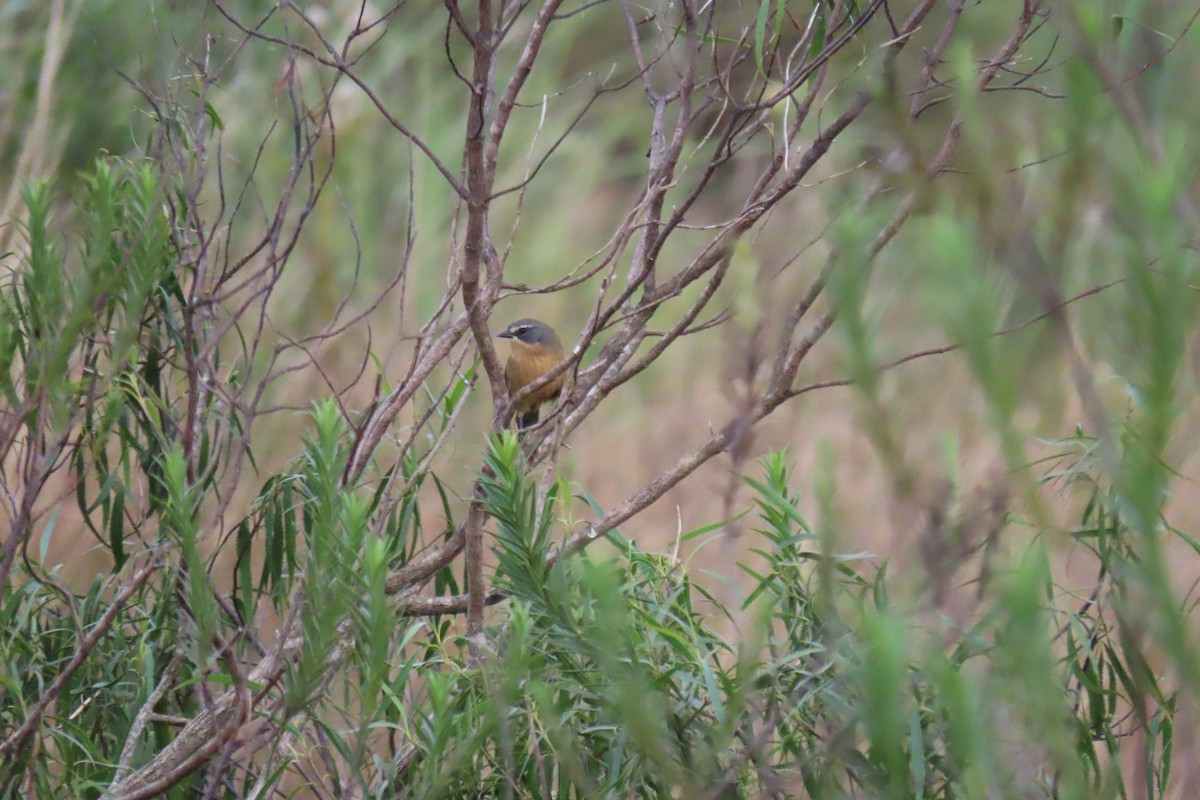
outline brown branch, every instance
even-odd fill
[[[781,353],[771,384],[751,411],[743,412],[690,451],[648,485],[571,537],[548,560],[548,566],[560,557],[576,552],[643,510],[717,454],[729,448],[738,437],[788,399],[802,392],[788,388],[801,361],[834,323],[832,312],[826,314],[793,346],[788,344]],[[839,118],[816,139],[782,183],[759,197],[716,241],[731,241],[733,230],[746,230],[793,187],[798,184],[838,135],[869,105],[870,97],[861,92]],[[979,82],[985,86],[1023,41],[1034,11],[1027,3],[1016,28],[994,59],[981,72]],[[414,598],[408,601],[404,611],[407,615],[461,613],[463,598]],[[874,257],[890,242],[910,215],[914,198],[910,195],[867,250]],[[658,292],[679,291],[690,282],[680,277],[685,273],[700,275],[720,261],[720,252],[713,244],[705,255]],[[954,152],[960,126],[956,121],[947,131],[942,148],[925,170],[930,179],[939,174]],[[602,376],[596,392],[590,394],[559,423],[561,429],[580,422],[605,394]],[[893,42],[894,52],[900,48],[934,3],[928,2],[908,19],[904,36]],[[798,323],[824,286],[819,278],[788,321]],[[450,541],[441,550],[440,557],[446,557],[452,548]],[[619,354],[609,359],[607,370],[620,361]],[[501,597],[495,593],[486,599],[496,603]],[[824,382],[824,386],[842,385],[835,382]]]
[[[487,230],[490,193],[495,171],[488,159],[490,147],[497,146],[504,129],[494,121],[491,141],[486,141],[486,121],[493,95],[494,55],[496,40],[491,0],[480,0],[477,7],[478,25],[474,35],[474,59],[470,104],[467,115],[464,157],[467,187],[467,224],[459,282],[472,333],[492,391],[493,425],[499,425],[507,389],[487,321],[501,282],[498,267],[493,271],[490,237]],[[483,524],[486,517],[481,503],[473,497],[468,513],[465,531],[465,568],[469,600],[467,630],[472,660],[476,662],[482,655],[481,641],[483,634],[483,597],[485,590]],[[482,296],[479,291],[480,275],[486,266],[489,275]],[[519,88],[518,78],[514,75],[513,96],[507,97],[509,110]]]
[[[483,163],[488,175],[495,177],[498,152],[511,114],[518,96],[526,81],[536,60],[547,31],[556,11],[564,0],[547,0],[539,11],[532,24],[522,53],[514,69],[513,74],[492,120],[483,155]],[[481,12],[480,33],[483,29],[482,12]]]
[[[561,549],[547,560],[548,567],[561,557],[578,551],[594,540],[614,529],[660,497],[706,461],[724,450],[737,433],[735,419],[687,454],[671,469],[663,473],[646,487],[566,541]],[[415,597],[405,601],[402,611],[405,616],[431,616],[462,613],[467,609],[466,595],[451,596]],[[991,336],[1000,337],[1021,331],[1060,312],[1069,305],[1095,295],[1129,280],[1126,276],[1086,290],[1018,324],[993,332]],[[875,371],[882,373],[912,362],[961,350],[966,344],[951,344],[910,353],[879,366]],[[855,381],[851,379],[831,379],[788,390],[776,405],[794,397],[823,389],[853,386]],[[498,603],[506,597],[502,593],[492,592],[485,597],[488,605]],[[827,315],[813,330],[825,330],[833,319]],[[753,415],[756,422],[767,415],[756,409]],[[408,577],[420,574],[414,571]]]
[[[248,36],[302,53],[321,65],[332,68],[345,75],[358,86],[388,123],[393,128],[420,150],[456,193],[463,198],[467,196],[466,188],[434,153],[428,143],[400,121],[387,107],[374,89],[346,63],[335,49],[327,57],[300,43],[267,34],[259,30],[247,27],[228,11],[220,0],[210,0],[224,18],[238,30]]]
[[[1129,275],[1085,290],[1067,299],[1018,324],[992,332],[989,337],[1002,337],[1022,330],[1059,313],[1068,306],[1078,301],[1101,293],[1128,280]],[[966,347],[963,343],[945,345],[914,352],[885,363],[876,368],[876,373],[882,373],[911,362],[935,356],[951,353]],[[854,384],[853,379],[834,379],[807,384],[789,391],[787,396],[792,397],[821,389],[850,386]]]
[[[129,582],[112,601],[84,639],[80,641],[72,658],[37,701],[29,708],[24,723],[0,745],[0,754],[13,754],[38,725],[48,706],[56,700],[69,680],[106,635],[127,602],[137,593],[160,566],[160,555],[153,555],[131,578]]]
[[[721,89],[732,85],[728,75],[699,76],[702,52],[716,38],[700,24],[692,4],[683,3],[683,25],[663,34],[664,45],[647,64],[634,28],[630,40],[653,111],[649,162],[635,203],[613,235],[598,266],[587,269],[585,279],[600,275],[600,287],[577,345],[542,384],[571,369],[566,397],[550,421],[555,435],[541,444],[532,463],[553,459],[565,438],[615,387],[655,362],[678,338],[691,331],[724,280],[740,236],[763,223],[825,155],[835,139],[870,105],[866,92],[851,96],[841,115],[821,130],[799,158],[772,155],[736,216],[719,226],[712,240],[678,272],[659,271],[658,255],[721,169],[755,137],[771,136],[771,103],[794,102],[798,72],[786,76],[788,91],[769,94],[766,81],[751,80],[743,95],[762,113],[743,113],[731,103],[721,108]],[[478,30],[471,32],[455,1],[448,0],[449,25],[457,25],[475,54],[463,152],[465,173],[460,182],[433,159],[466,208],[461,257],[438,308],[415,337],[409,366],[397,389],[378,401],[356,434],[343,481],[356,482],[402,409],[414,397],[434,369],[477,349],[492,388],[492,428],[503,426],[512,409],[487,320],[502,288],[503,261],[492,247],[488,227],[500,143],[558,5],[554,0],[541,7],[500,103],[491,111],[496,49],[524,6],[518,3],[511,14],[485,1],[479,5]],[[574,552],[634,516],[700,466],[742,439],[750,427],[800,391],[789,388],[800,364],[834,321],[828,312],[799,335],[797,330],[823,289],[823,274],[790,312],[768,389],[651,482],[568,540],[551,559]],[[473,493],[465,523],[446,540],[393,572],[386,591],[401,595],[406,614],[467,612],[473,660],[479,651],[483,606],[500,598],[486,587],[483,563],[485,508]],[[244,695],[232,690],[215,699],[147,767],[114,783],[118,796],[145,796],[169,786],[229,744],[236,724],[251,712]],[[247,36],[280,44],[352,79],[400,133],[432,159],[422,142],[393,120],[345,59],[351,35],[339,50],[321,38],[329,55],[240,26]],[[277,682],[301,643],[295,615],[284,624],[281,646],[261,659],[247,680],[265,685],[256,700]],[[465,598],[421,598],[407,596],[464,551],[469,593]],[[266,263],[253,275],[273,285],[296,239],[263,241]],[[650,316],[691,288],[701,289],[700,297],[656,333],[648,330]],[[885,47],[889,55],[901,50],[936,1],[925,0]],[[270,296],[233,270],[221,286],[248,290],[233,319]],[[788,120],[790,147],[821,86],[830,58],[823,57],[795,122]],[[877,0],[857,17],[843,16],[829,24],[847,43],[883,4]],[[683,157],[702,123],[716,154],[698,167],[698,183],[690,161],[704,151],[700,144]],[[584,350],[605,330],[615,331],[593,364],[574,374]],[[311,169],[319,122],[296,155],[296,164]],[[905,204],[876,241],[882,248],[908,216]],[[958,136],[952,128],[932,165],[943,170]],[[680,77],[672,91],[656,92],[650,83],[674,69]],[[426,413],[401,448],[406,454],[431,415]],[[282,204],[267,222],[273,235],[282,231]],[[638,358],[639,349],[651,335],[658,341]],[[272,362],[272,375],[284,374],[286,362]],[[411,481],[399,490],[392,484],[383,488],[388,495],[409,490]],[[564,279],[543,291],[576,285]],[[522,191],[537,174],[536,167],[519,187]],[[275,731],[279,720],[269,720],[262,730]],[[455,241],[460,216],[454,217],[451,241]],[[450,311],[460,296],[464,305],[460,313]],[[747,51],[730,59],[731,71]],[[316,338],[327,342],[333,326]],[[711,125],[701,114],[718,114]],[[609,296],[615,280],[625,284]],[[417,469],[428,470],[430,454]]]
[[[136,715],[127,735],[125,744],[118,759],[118,774],[129,770],[144,730],[154,712],[154,708],[177,680],[179,670],[186,652],[185,648],[178,648],[164,670],[161,679],[149,695]]]

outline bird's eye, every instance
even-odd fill
[[[520,326],[514,329],[514,333],[519,336],[523,335],[529,331],[529,326]]]

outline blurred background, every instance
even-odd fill
[[[1128,155],[1140,145],[1081,61],[1071,29],[1052,20],[1040,22],[1021,55],[1033,77],[1018,89],[966,97],[950,89],[916,122],[899,125],[888,101],[876,103],[838,142],[808,181],[734,254],[738,269],[714,305],[732,310],[730,323],[684,339],[648,370],[616,391],[570,439],[558,467],[606,508],[616,505],[733,416],[752,330],[781,313],[778,300],[811,283],[831,250],[827,232],[873,188],[900,195],[912,166],[887,157],[901,151],[935,155],[951,119],[960,113],[964,130],[951,171],[875,263],[864,313],[877,363],[953,342],[959,301],[983,287],[998,325],[1015,328],[1046,307],[1017,269],[1034,269],[1066,298],[1145,269],[1177,245],[1145,227],[1147,202],[1172,207],[1171,188]],[[278,48],[243,44],[235,28],[210,3],[101,0],[0,0],[0,180],[6,220],[20,219],[20,186],[45,178],[63,187],[105,153],[140,158],[163,109],[145,96],[186,95],[199,62],[220,76],[208,99],[219,152],[207,155],[226,186],[238,186],[255,170],[247,200],[221,246],[236,255],[257,238],[291,163],[293,97],[282,86],[291,69],[314,99],[333,74]],[[814,390],[787,403],[754,431],[752,455],[783,448],[795,455],[803,506],[817,514],[812,477],[828,466],[844,548],[898,561],[913,560],[914,520],[897,509],[896,470],[878,450],[882,430],[917,479],[917,493],[949,484],[964,499],[1013,486],[1014,532],[1025,514],[1066,522],[1078,511],[1075,500],[1049,483],[1037,509],[1020,489],[1061,462],[1036,463],[1086,421],[1053,328],[1042,321],[1002,338],[998,348],[1015,378],[1016,413],[1000,422],[962,352],[922,358],[882,374],[875,403],[848,386]],[[342,389],[352,412],[369,403],[374,378],[403,375],[411,339],[443,296],[454,257],[455,200],[438,171],[391,127],[361,88],[342,80],[333,99],[336,136],[327,142],[333,173],[272,300],[269,339],[301,338],[328,325],[348,296],[344,319],[370,307],[393,282],[410,238],[409,283],[316,352],[322,370],[302,369],[271,382],[268,404],[285,406],[258,421],[253,448],[264,475],[296,455],[308,403]],[[500,153],[500,186],[517,186],[548,153],[528,191],[507,193],[493,208],[492,233],[507,260],[507,281],[534,286],[551,283],[600,252],[635,197],[646,168],[648,106],[630,61],[627,25],[619,5],[576,4],[548,38],[524,96]],[[1195,88],[1200,56],[1185,32],[1194,12],[1187,4],[1093,1],[1054,4],[1064,19],[1080,14],[1110,26],[1120,73],[1163,151],[1164,170],[1189,189],[1197,161]],[[404,3],[356,65],[379,99],[455,170],[460,162],[467,95],[445,55],[470,63],[459,39],[446,43],[442,3]],[[1148,313],[1114,289],[1072,303],[1068,318],[1078,347],[1114,420],[1137,414],[1138,324]],[[721,456],[621,529],[647,549],[671,549],[680,534],[746,510],[748,502],[731,493],[731,467],[753,475],[756,466]],[[1177,474],[1169,509],[1174,525],[1197,529],[1194,367],[1179,374],[1176,432],[1167,455]],[[942,69],[949,78],[991,56],[1010,33],[1019,3],[983,3],[966,10]],[[526,315],[549,321],[569,344],[577,334],[598,285],[593,281],[549,295],[515,293],[497,309],[493,330]],[[453,489],[467,491],[478,465],[491,402],[481,381],[437,470]],[[840,53],[808,125],[814,135],[857,89],[875,87],[879,52],[865,47]],[[745,169],[726,172],[688,220],[697,227],[730,214],[772,149],[765,137],[749,149]],[[800,383],[844,379],[846,343],[836,327],[803,364]],[[984,257],[963,259],[964,284],[949,268],[944,222],[976,220]],[[360,4],[330,0],[301,8],[335,42],[359,21]],[[687,542],[680,555],[722,582],[736,578],[714,534]],[[92,535],[72,528],[69,510],[59,520],[53,547],[80,578],[99,566],[77,555]],[[896,72],[915,75],[944,18],[940,9],[901,58]],[[660,260],[685,262],[707,238],[699,231],[681,234]],[[251,25],[272,7],[265,0],[228,0],[229,14]],[[621,87],[602,96],[569,136],[555,144],[599,86]],[[10,223],[0,233],[6,251],[21,248],[20,229]],[[1174,564],[1184,585],[1199,573],[1193,558]],[[285,32],[316,48],[321,42],[303,27]],[[732,3],[728,12],[754,18],[759,5]],[[206,184],[215,211],[220,191],[215,172]],[[520,50],[516,35],[504,55],[510,68]],[[247,474],[243,503],[260,488]],[[1070,545],[1064,536],[1059,555],[1069,565]],[[444,384],[455,376],[436,372],[430,384]],[[72,197],[57,198],[68,221]],[[386,10],[367,4],[367,21]],[[1020,447],[1005,452],[1009,433]]]

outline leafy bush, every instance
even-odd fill
[[[209,2],[211,17],[163,16],[199,42],[161,84],[139,83],[150,131],[138,155],[100,157],[79,180],[27,181],[48,142],[26,140],[13,173],[27,188],[0,235],[10,245],[0,280],[0,708],[0,797],[685,797],[1165,798],[1188,781],[1200,672],[1186,564],[1200,544],[1167,521],[1197,318],[1189,106],[1162,101],[1191,79],[1177,46],[1195,19],[1151,8],[1135,20],[1088,4],[990,6],[918,2],[902,17],[887,3],[582,3],[386,9]],[[898,367],[956,351],[1006,472],[969,489],[947,435],[945,468],[912,456],[891,396]],[[587,480],[570,480],[567,442],[590,434],[591,476],[625,467],[584,424],[616,390],[641,384],[654,367],[688,400],[645,421],[685,436],[626,498],[606,507]],[[490,332],[507,299],[560,296],[569,331],[559,401],[534,428],[509,430],[517,404]],[[758,425],[801,394],[848,390],[884,479],[839,483],[834,447],[800,430],[820,455],[802,477],[785,449],[752,461]],[[708,462],[728,467],[713,520],[656,553],[621,530]],[[1051,360],[1058,356],[1082,422],[1063,440],[1037,442],[1019,418],[1037,398],[1024,379]],[[847,496],[884,495],[901,565],[850,548],[856,531],[838,512]],[[57,53],[83,1],[9,13],[47,14],[45,78],[22,106],[49,115]],[[833,378],[799,382],[826,333],[837,345]],[[686,349],[711,330],[732,353],[726,374],[713,376],[717,345]],[[698,386],[724,393],[723,423],[709,423]],[[690,559],[711,545],[730,569],[712,576]],[[1182,30],[1152,51],[1129,30]],[[923,326],[893,314],[933,325],[949,344],[918,348]],[[470,403],[488,387],[491,422]],[[1070,52],[1061,68],[1043,69],[1061,43]],[[398,114],[385,87],[418,110]],[[818,241],[822,264],[800,263]],[[856,134],[855,152],[827,155]],[[391,138],[403,157],[373,147]]]

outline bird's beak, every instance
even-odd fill
[[[513,333],[512,333],[507,329],[498,334],[498,338],[502,338],[509,339],[515,338]]]

